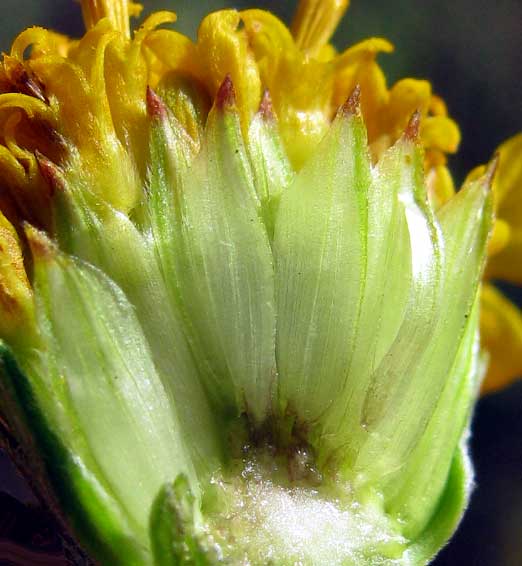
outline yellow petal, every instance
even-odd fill
[[[489,259],[486,269],[486,277],[489,279],[502,279],[517,284],[522,284],[522,228],[520,225],[516,226],[511,223],[506,222],[509,227],[509,239],[506,245],[499,251]]]
[[[35,58],[46,55],[54,54],[66,57],[71,49],[77,42],[63,35],[38,27],[31,27],[19,34],[13,43],[11,50],[11,56],[20,61],[24,60],[24,56],[28,48],[31,47],[31,58]]]
[[[32,330],[34,324],[33,313],[33,295],[26,274],[19,242],[16,232],[5,216],[0,211],[0,337],[15,342]]]
[[[448,114],[447,108],[446,104],[443,99],[436,95],[432,95],[429,106],[429,111],[431,115],[436,116],[447,116]]]
[[[315,57],[316,61],[325,62],[331,61],[339,55],[335,47],[331,44],[326,44],[319,50]]]
[[[452,176],[448,169],[445,165],[438,165],[429,169],[426,179],[428,194],[430,201],[435,210],[437,210],[453,197],[455,193],[455,188]]]
[[[322,138],[329,126],[334,112],[331,102],[334,73],[333,63],[323,62],[304,56],[297,47],[289,31],[279,19],[267,12],[259,10],[247,10],[241,14],[249,44],[258,67],[263,87],[270,91],[274,109],[279,121],[279,128],[289,157],[295,168],[299,169]],[[316,88],[319,83],[321,88]]]
[[[315,57],[322,47],[328,43],[349,5],[349,0],[300,0],[293,20],[291,28],[297,47],[309,55]]]
[[[482,389],[482,393],[488,393],[503,387],[522,375],[522,317],[519,309],[491,285],[484,285],[481,296],[481,314],[480,325],[482,345],[490,355],[490,360],[487,374]]]
[[[425,148],[430,148],[437,149],[445,153],[454,153],[457,151],[461,138],[459,129],[456,123],[450,118],[443,116],[430,116],[423,119],[421,123],[421,139]]]
[[[423,115],[427,114],[431,100],[432,94],[431,84],[427,81],[408,78],[399,81],[394,85],[390,91],[390,97],[388,107],[386,113],[386,117],[389,122],[387,126],[388,132],[394,137],[398,137],[405,129],[412,115],[416,111],[420,111]]]
[[[511,230],[509,224],[501,219],[497,218],[495,221],[493,231],[489,242],[487,252],[489,257],[493,256],[501,252],[508,244],[511,238]]]
[[[498,167],[494,179],[494,186],[500,215],[503,211],[509,212],[513,204],[519,207],[522,200],[522,133],[509,139],[499,146],[497,152],[499,159]]]
[[[506,245],[492,257],[488,263],[486,273],[487,277],[502,279],[518,284],[522,284],[522,133],[503,143],[498,150],[499,161],[493,183],[497,218],[509,226],[509,239]]]
[[[231,77],[235,90],[243,128],[247,129],[252,117],[259,107],[262,92],[260,75],[254,57],[249,47],[247,35],[240,27],[241,19],[239,12],[232,10],[224,10],[209,15],[203,20],[198,31],[197,56],[205,73],[202,78],[213,98],[227,75]]]
[[[128,0],[81,0],[82,11],[86,29],[88,30],[96,26],[101,19],[106,18],[110,21],[114,29],[119,31],[129,38],[130,34],[129,17],[137,15],[141,12],[141,6]]]
[[[191,40],[182,34],[171,30],[160,29],[151,32],[146,37],[143,42],[146,48],[145,54],[147,58],[149,70],[149,83],[153,88],[161,79],[161,77],[171,71],[176,71],[193,75],[201,78],[202,73],[199,62],[196,46]]]
[[[393,48],[392,44],[381,38],[371,38],[355,45],[341,54],[335,62],[336,69],[335,88],[333,102],[336,107],[341,106],[345,101],[356,85],[360,85],[361,91],[361,107],[368,133],[370,143],[380,137],[385,129],[383,122],[384,116],[384,110],[387,106],[390,95],[387,88],[385,75],[376,61],[376,56],[382,52],[391,52]]]

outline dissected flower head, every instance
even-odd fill
[[[109,564],[421,564],[428,561],[453,532],[470,493],[470,473],[464,445],[469,416],[486,365],[479,346],[479,314],[487,330],[500,297],[481,280],[495,207],[499,218],[491,244],[487,277],[505,276],[506,254],[518,252],[509,227],[515,218],[509,202],[513,140],[487,168],[474,172],[456,193],[444,157],[457,149],[460,133],[428,82],[405,78],[389,88],[375,57],[392,49],[388,41],[374,37],[339,53],[328,43],[349,2],[302,0],[290,30],[269,12],[224,10],[205,17],[194,40],[161,25],[175,23],[174,12],[155,12],[132,34],[128,16],[138,15],[141,7],[125,0],[83,0],[82,7],[87,33],[77,41],[37,27],[19,34],[0,72],[0,331],[2,341],[1,411],[44,475],[60,508],[96,560]],[[514,375],[513,368],[492,358],[493,373]],[[500,341],[486,334],[486,348]]]

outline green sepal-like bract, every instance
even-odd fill
[[[467,502],[471,481],[464,444],[482,367],[477,338],[479,284],[491,222],[489,176],[470,183],[435,214],[425,192],[423,155],[412,126],[375,164],[371,162],[364,123],[355,96],[338,113],[319,147],[300,171],[293,171],[286,159],[267,97],[248,128],[241,127],[230,79],[225,80],[203,125],[204,104],[188,78],[173,77],[159,86],[164,99],[148,89],[149,153],[147,180],[138,203],[127,215],[116,209],[68,166],[61,169],[39,158],[55,188],[53,237],[28,226],[25,234],[31,250],[37,331],[26,342],[2,345],[2,411],[21,439],[30,439],[60,504],[92,556],[105,564],[165,565],[170,564],[265,563],[418,565],[426,563],[452,534]],[[310,525],[322,538],[306,546]]]

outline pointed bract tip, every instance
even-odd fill
[[[417,141],[419,137],[420,129],[421,114],[419,110],[416,110],[412,115],[404,132],[405,139],[412,141]]]
[[[262,99],[259,108],[259,113],[261,117],[265,120],[269,121],[274,119],[275,117],[273,109],[272,100],[268,89],[265,89],[263,93]]]
[[[147,110],[149,116],[154,119],[162,120],[166,119],[167,115],[167,108],[164,102],[150,86],[147,86],[146,96]]]
[[[49,104],[49,101],[43,91],[43,88],[34,80],[27,75],[25,82],[25,86],[30,95],[38,99],[46,104]]]
[[[235,91],[231,77],[228,73],[223,82],[219,88],[216,95],[215,102],[216,108],[222,110],[234,106],[236,98]]]
[[[346,115],[355,115],[360,112],[361,88],[359,84],[357,84],[346,101],[342,106],[341,111]]]
[[[43,178],[48,184],[50,188],[50,196],[52,197],[56,190],[61,190],[65,188],[65,181],[59,167],[36,149],[35,156],[39,171]]]
[[[497,151],[489,162],[486,167],[486,171],[484,177],[488,188],[491,189],[492,187],[493,181],[499,166],[500,156]]]
[[[30,75],[28,71],[23,64],[14,58],[4,54],[4,62],[8,67],[10,71],[9,75],[15,86],[19,91],[23,93],[38,99],[44,103],[49,105],[49,101],[44,92],[43,86],[40,83],[35,77]]]
[[[32,254],[35,259],[50,259],[55,256],[56,247],[46,233],[36,228],[32,225],[26,222],[23,225],[24,232]]]

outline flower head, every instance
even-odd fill
[[[455,194],[444,156],[458,147],[459,131],[428,83],[406,78],[389,89],[375,57],[392,49],[387,40],[372,38],[338,54],[328,42],[348,2],[302,0],[290,30],[269,12],[224,10],[204,18],[195,41],[160,25],[177,20],[172,11],[153,14],[131,35],[128,20],[140,7],[125,0],[83,0],[82,5],[87,32],[78,42],[36,27],[17,37],[0,73],[0,206],[1,411],[41,469],[53,497],[95,559],[108,564],[246,563],[421,564],[430,559],[453,532],[470,493],[470,471],[464,446],[469,416],[484,368],[478,341],[480,283],[498,191],[490,191],[496,161],[474,176]]]

